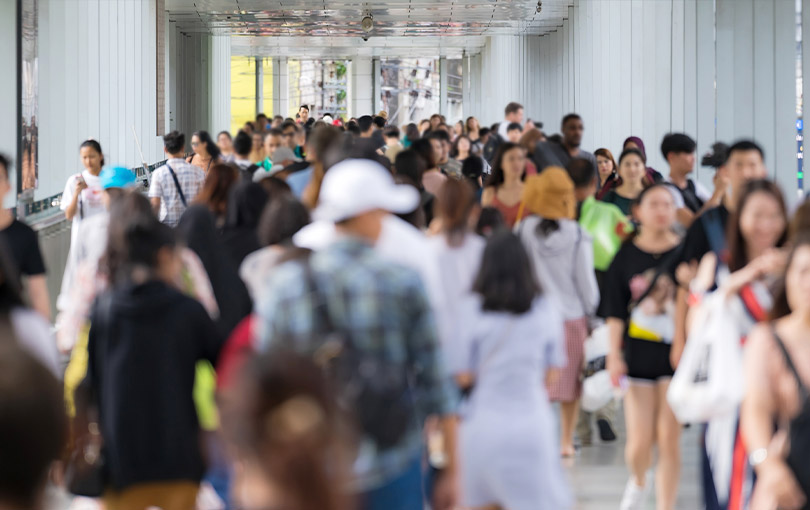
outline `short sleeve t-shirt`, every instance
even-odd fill
[[[88,187],[82,191],[77,206],[76,214],[73,219],[73,227],[76,228],[82,220],[105,211],[105,209],[102,199],[103,191],[99,177],[92,174],[85,169],[81,174]],[[67,209],[68,205],[72,202],[78,179],[78,174],[71,176],[67,181],[61,200],[61,208],[63,211]]]
[[[5,240],[10,250],[18,269],[22,275],[30,276],[41,275],[45,273],[45,267],[39,245],[37,234],[27,225],[15,219],[7,228],[0,230],[0,234]]]
[[[621,319],[625,324],[623,345],[628,377],[637,380],[657,380],[672,376],[673,371],[669,358],[671,344],[674,337],[674,316],[676,287],[669,268],[660,266],[671,263],[679,250],[677,246],[666,252],[655,254],[645,252],[629,241],[620,249],[608,271],[604,288],[603,310],[606,316]]]
[[[615,257],[608,271],[604,293],[604,310],[606,316],[621,319],[627,323],[627,337],[666,343],[671,343],[674,333],[674,302],[676,287],[668,270],[658,271],[661,265],[671,263],[678,246],[662,253],[654,254],[641,250],[632,241],[624,244]]]

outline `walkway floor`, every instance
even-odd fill
[[[618,441],[611,444],[602,444],[596,443],[592,446],[582,448],[576,458],[566,462],[577,499],[576,510],[617,510],[629,475],[623,460],[624,432],[620,429]],[[677,510],[697,510],[702,508],[700,482],[700,472],[698,438],[698,431],[695,426],[685,430],[681,440],[683,466],[677,506]],[[655,510],[653,491],[648,499],[646,509]]]

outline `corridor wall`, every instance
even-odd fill
[[[583,148],[591,151],[602,145],[617,155],[626,136],[637,135],[645,141],[650,165],[667,175],[668,169],[659,149],[662,137],[668,132],[683,131],[697,139],[699,156],[708,151],[714,141],[732,142],[741,138],[754,138],[765,148],[766,164],[792,202],[797,195],[796,166],[796,0],[755,1],[751,0],[576,0],[562,26],[552,33],[541,37],[491,37],[481,55],[480,69],[471,84],[481,83],[482,96],[478,99],[472,92],[472,109],[486,124],[501,121],[505,104],[514,99],[525,105],[527,117],[544,121],[546,133],[558,132],[561,117],[570,111],[581,114],[585,124]],[[711,183],[712,170],[698,167],[697,174],[702,181]],[[474,59],[470,60],[471,74],[477,70]]]
[[[129,0],[39,0],[39,145],[38,149],[39,185],[34,198],[38,200],[61,192],[68,177],[82,169],[78,150],[81,142],[89,138],[98,140],[104,150],[107,164],[139,165],[140,161],[132,130],[134,126],[143,148],[144,156],[150,164],[161,157],[162,149],[156,127],[156,0],[133,1]]]

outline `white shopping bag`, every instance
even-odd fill
[[[699,307],[680,362],[668,390],[667,399],[679,423],[702,423],[735,411],[742,401],[744,391],[743,354],[739,324],[743,312],[740,300],[735,296],[726,298],[722,293],[716,292],[707,296]]]
[[[608,404],[614,398],[614,392],[606,366],[606,357],[609,351],[609,337],[607,325],[602,325],[595,329],[584,344],[585,358],[585,377],[583,382],[581,405],[584,411],[594,412]]]

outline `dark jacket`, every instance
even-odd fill
[[[199,427],[193,394],[196,361],[207,360],[215,364],[223,341],[213,323],[200,303],[161,282],[152,281],[144,284],[124,286],[108,291],[98,298],[92,310],[88,346],[88,369],[85,384],[94,392],[104,444],[107,484],[117,490],[140,483],[176,480],[200,481],[205,470],[200,449]]]

